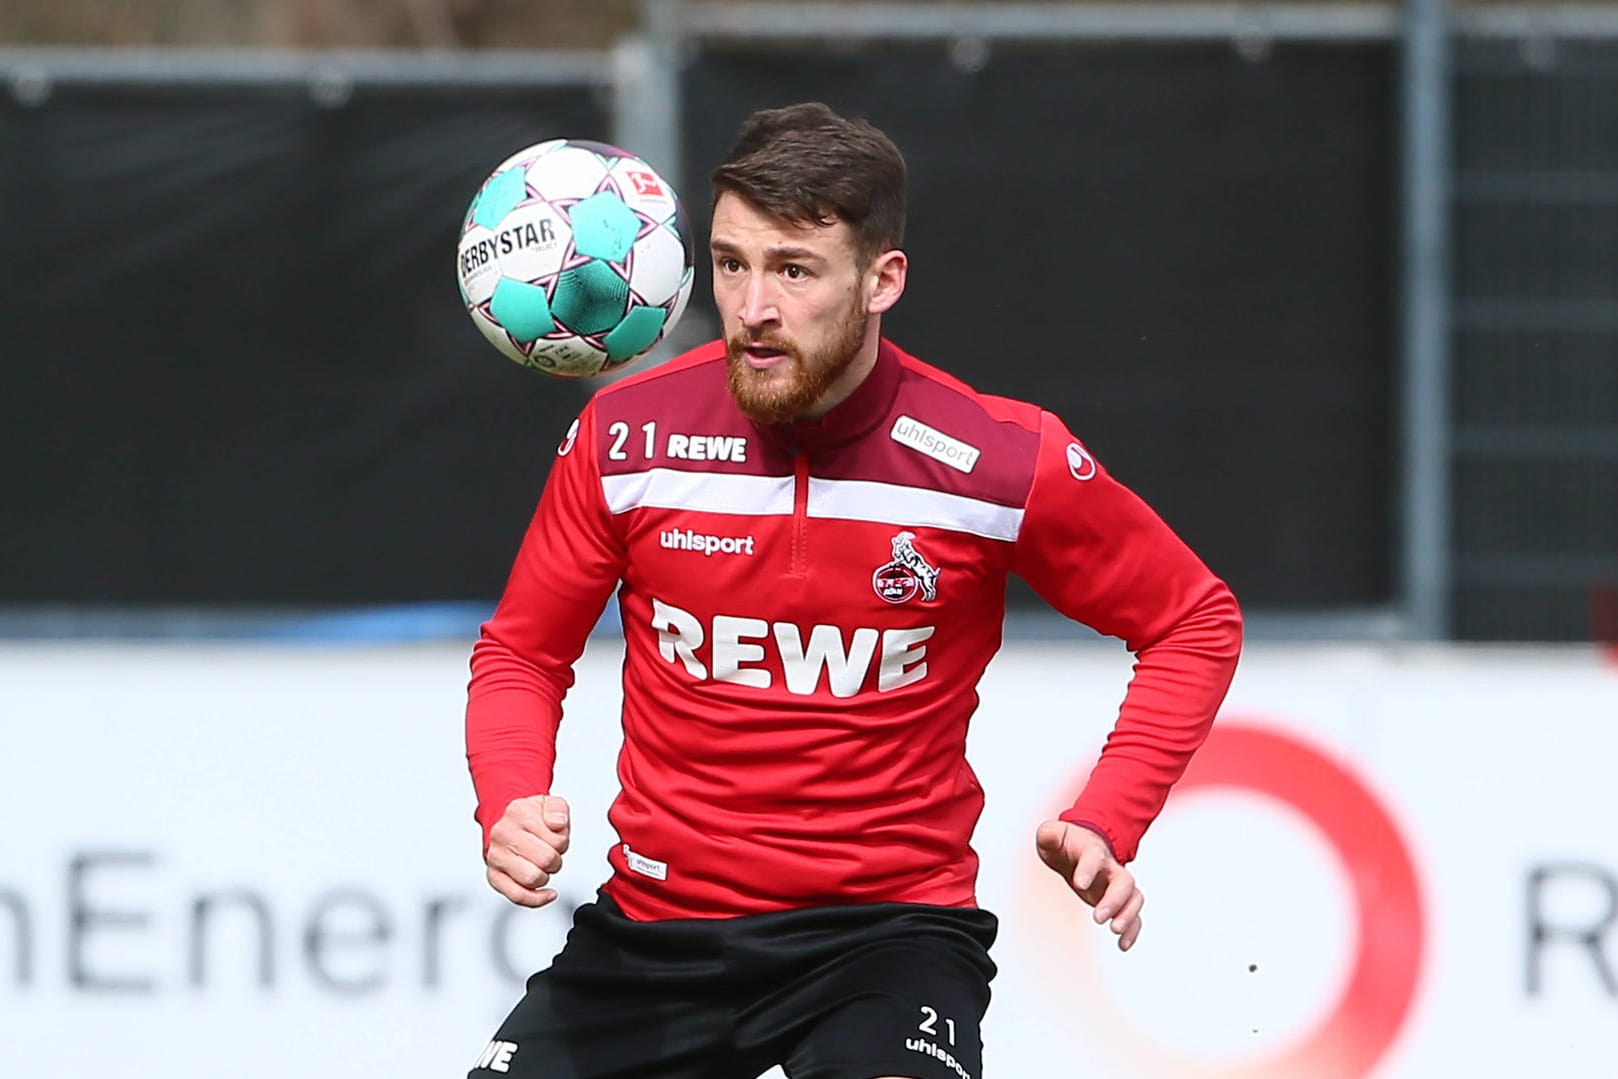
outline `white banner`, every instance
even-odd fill
[[[1011,647],[991,667],[969,749],[989,799],[975,842],[984,864],[979,898],[1003,920],[984,1066],[989,1077],[1340,1079],[1525,1074],[1608,1079],[1618,1074],[1618,705],[1618,668],[1590,650],[1434,649],[1251,646],[1214,736],[1145,842],[1134,868],[1149,898],[1140,946],[1123,956],[1031,852],[1034,826],[1069,798],[1109,726],[1130,668],[1123,651],[1089,643]],[[461,1077],[521,991],[521,980],[559,948],[565,913],[517,911],[484,886],[460,735],[467,648],[5,644],[0,660],[0,1074],[56,1076]],[[587,901],[604,875],[617,736],[617,646],[603,640],[586,655],[562,731],[557,789],[575,803],[575,850],[559,883],[568,904]]]

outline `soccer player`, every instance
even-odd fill
[[[1128,950],[1140,933],[1142,896],[1126,863],[1209,728],[1238,661],[1241,616],[1231,593],[1143,502],[1111,477],[1057,417],[1031,404],[981,394],[881,337],[881,317],[905,291],[905,162],[886,134],[815,103],[755,113],[715,174],[710,250],[722,339],[598,391],[567,432],[500,601],[472,653],[466,738],[490,885],[517,905],[549,904],[569,841],[568,801],[551,787],[556,734],[574,663],[614,590],[626,640],[612,876],[580,910],[554,964],[537,975],[471,1071],[540,1079],[751,1079],[778,1063],[792,1079],[979,1079],[996,918],[974,904],[977,859],[969,843],[984,797],[963,753],[979,678],[1000,645],[1007,574],[1019,574],[1057,611],[1126,642],[1138,661],[1104,750],[1072,808],[1037,827],[1035,850]]]

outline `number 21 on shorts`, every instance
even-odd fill
[[[928,1006],[923,1006],[919,1009],[923,1017],[922,1021],[917,1027],[922,1033],[937,1038],[937,1027],[940,1017],[937,1010]],[[954,1020],[946,1017],[942,1020],[946,1028],[946,1035],[948,1043],[953,1046],[956,1042],[955,1027]]]

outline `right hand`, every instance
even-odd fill
[[[485,857],[488,881],[494,889],[515,904],[538,908],[553,902],[559,893],[547,884],[562,867],[562,856],[569,847],[570,811],[565,799],[552,795],[537,795],[512,801],[492,829]]]

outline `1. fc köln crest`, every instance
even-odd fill
[[[939,570],[927,562],[914,546],[915,534],[904,530],[892,538],[892,560],[878,568],[873,574],[872,585],[878,596],[889,603],[898,604],[909,601],[919,593],[924,602],[936,599]]]

